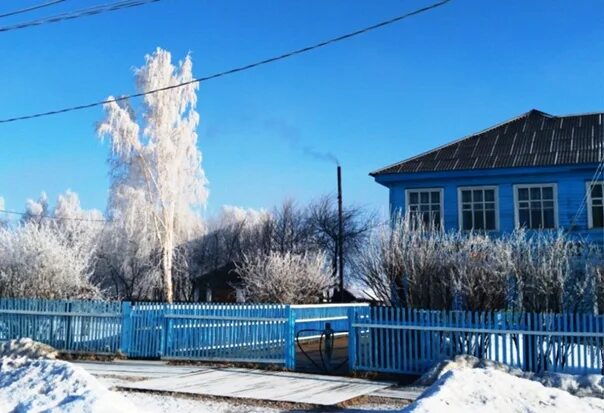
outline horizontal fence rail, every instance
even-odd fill
[[[440,361],[464,354],[498,362],[532,372],[601,373],[603,368],[604,342],[604,316],[589,314],[534,314],[506,312],[494,312],[432,311],[385,307],[377,307],[362,311],[351,311],[349,355],[350,368],[355,370],[405,374],[422,374]]]
[[[280,364],[286,364],[286,345],[288,325],[289,307],[282,305],[254,305],[179,304],[170,306],[165,316],[166,324],[166,342],[162,358],[173,359],[231,361]]]
[[[240,362],[277,364],[293,370],[296,365],[296,337],[308,340],[319,338],[328,323],[336,333],[347,334],[349,326],[348,316],[351,309],[366,307],[368,305],[340,304],[297,305],[251,304],[184,303],[178,304],[87,301],[34,300],[22,299],[0,299],[0,341],[26,337],[51,345],[60,351],[99,354],[122,354],[130,358]]]
[[[0,299],[0,341],[27,337],[50,345],[59,351],[77,353],[116,354],[120,349],[122,330],[122,307],[120,303],[112,302],[78,301],[59,300],[55,301],[46,300]]]

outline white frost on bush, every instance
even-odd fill
[[[580,398],[562,390],[546,387],[539,383],[494,369],[485,369],[481,368],[467,369],[450,370],[443,375],[412,404],[403,411],[407,413],[423,413],[446,412],[450,413],[497,412],[529,412],[552,413],[580,412],[587,413],[604,411],[604,400],[593,398]]]
[[[287,252],[286,253],[272,252],[265,254],[261,252],[257,254],[244,256],[243,261],[237,268],[241,278],[246,298],[253,302],[274,303],[288,303],[303,304],[317,302],[325,291],[335,285],[335,278],[326,267],[326,259],[324,253],[305,253],[299,254]]]

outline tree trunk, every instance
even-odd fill
[[[169,303],[173,303],[173,294],[172,271],[172,250],[166,247],[165,245],[163,253],[162,266],[163,274],[164,294],[165,300]]]
[[[162,254],[162,264],[164,287],[164,295],[167,303],[173,303],[173,282],[172,273],[174,249],[174,231],[173,220],[170,218],[172,214],[168,214],[167,219],[165,219],[165,227],[164,242]]]

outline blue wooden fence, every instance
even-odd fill
[[[529,371],[540,372],[546,371],[576,373],[601,373],[603,366],[604,342],[604,316],[589,314],[534,314],[503,312],[428,311],[386,307],[377,307],[368,309],[350,309],[349,319],[351,323],[349,338],[349,367],[353,370],[405,374],[421,374],[440,361],[462,354],[466,354],[503,363]]]
[[[288,340],[289,316],[290,309],[284,305],[206,304],[177,304],[168,307],[164,315],[166,322],[165,348],[163,350],[163,358],[168,359],[231,361],[282,364],[286,363],[286,349],[289,345]]]
[[[351,309],[358,309],[369,308],[369,304],[311,304],[309,305],[291,305],[295,322],[295,333],[297,337],[304,338],[311,338],[318,337],[322,331],[326,328],[326,322],[330,324],[332,330],[337,334],[347,334],[349,329],[348,315]]]
[[[82,301],[15,299],[0,299],[0,341],[26,337],[48,344],[61,351],[104,354],[114,354],[119,351],[122,338],[122,304],[114,302],[94,302]]]
[[[0,299],[0,341],[25,337],[49,344],[61,351],[103,354],[115,354],[119,352],[131,358],[159,358],[175,360],[207,360],[280,364],[290,369],[295,369],[296,349],[296,335],[318,337],[326,322],[330,322],[334,330],[344,332],[348,329],[348,311],[359,305],[274,305],[185,303],[181,304],[80,301],[26,300]]]

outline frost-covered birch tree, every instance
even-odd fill
[[[54,209],[49,209],[47,196],[43,194],[38,201],[29,200],[27,204],[27,213],[17,226],[0,227],[0,296],[9,297],[33,297],[54,299],[63,298],[99,298],[102,292],[90,281],[95,264],[98,240],[104,224],[102,214],[95,210],[87,211],[82,209],[77,194],[68,191],[59,197]]]
[[[144,199],[146,210],[140,212],[149,214],[155,242],[160,253],[164,293],[167,302],[173,302],[173,271],[176,246],[188,241],[201,231],[202,224],[196,209],[204,206],[208,197],[207,182],[204,171],[201,166],[202,155],[197,146],[197,127],[200,119],[196,109],[198,83],[191,83],[185,86],[145,95],[143,104],[141,122],[136,119],[134,109],[128,101],[122,100],[105,104],[106,118],[98,125],[98,133],[101,138],[108,137],[111,143],[112,193],[130,194]],[[170,52],[158,48],[153,54],[146,56],[146,64],[135,71],[137,90],[143,92],[193,80],[191,55],[176,65],[172,64]],[[123,206],[117,201],[109,209],[119,210]]]

